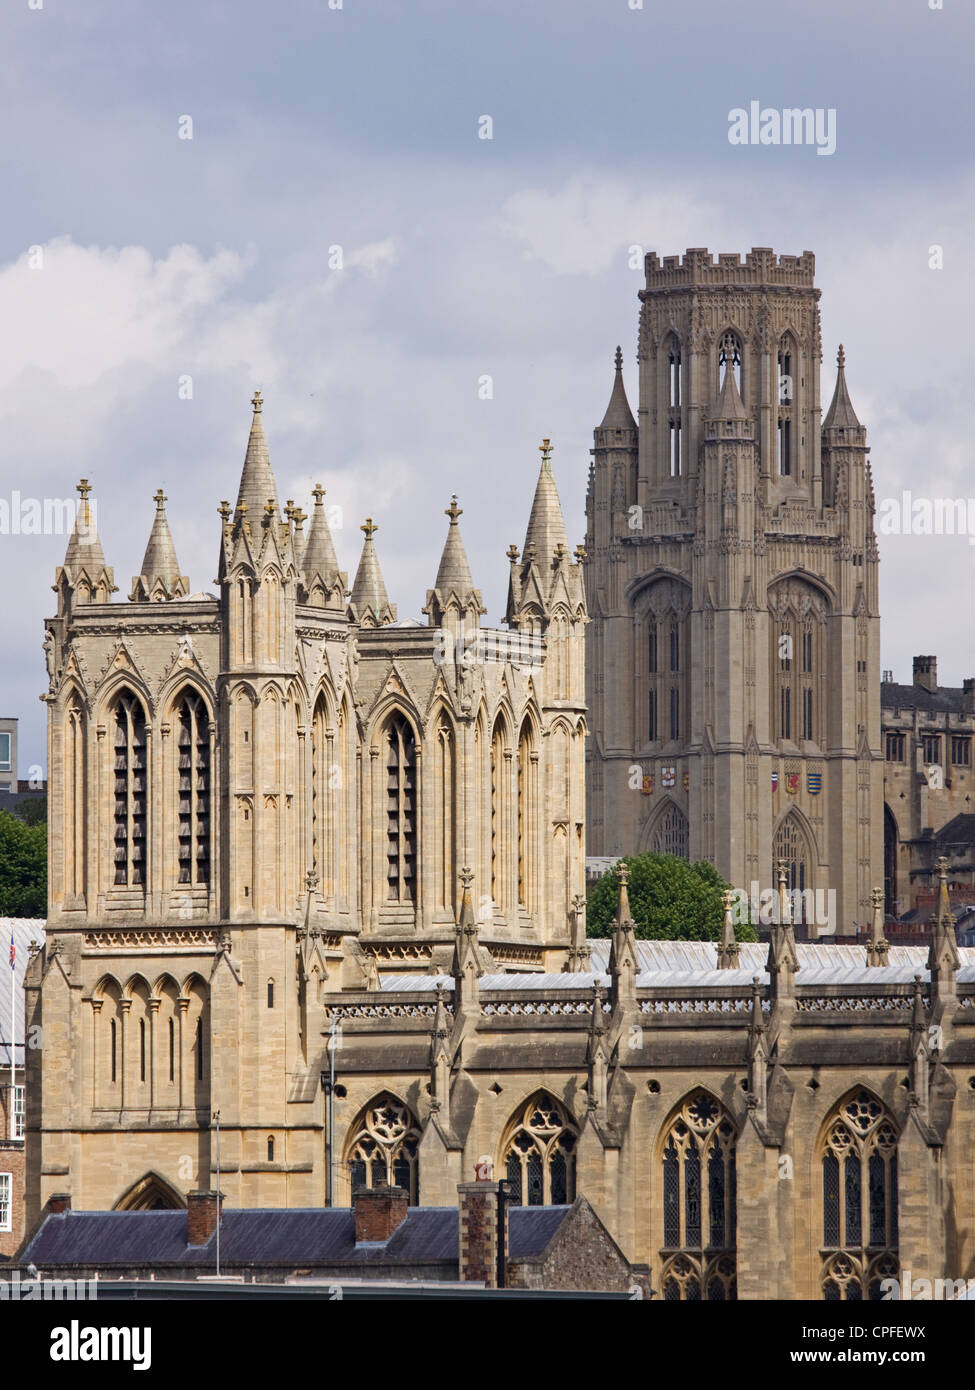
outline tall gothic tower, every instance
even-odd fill
[[[841,347],[832,404],[821,422],[819,297],[812,254],[778,257],[766,247],[744,256],[689,249],[683,258],[646,255],[639,326],[639,419],[635,422],[626,398],[619,349],[610,406],[595,433],[587,502],[587,693],[592,730],[587,757],[588,851],[592,856],[653,851],[707,859],[737,888],[773,886],[773,863],[787,863],[791,887],[835,892],[834,931],[867,920],[882,861],[882,772],[879,709],[879,625],[874,500],[866,439],[847,392]]]

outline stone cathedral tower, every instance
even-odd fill
[[[786,862],[791,887],[835,892],[834,932],[869,920],[871,891],[882,865],[879,628],[874,499],[866,438],[848,395],[841,347],[832,402],[821,421],[819,312],[813,255],[781,256],[757,247],[744,257],[691,249],[681,258],[646,255],[639,325],[639,420],[626,402],[620,351],[609,406],[595,434],[587,502],[587,690],[592,732],[587,755],[588,853],[598,855],[655,851],[709,859],[736,888],[773,887],[773,863]]]
[[[339,565],[319,485],[310,521],[293,502],[279,503],[257,393],[235,507],[220,503],[217,593],[193,592],[180,566],[159,491],[142,571],[121,603],[82,482],[78,520],[56,580],[57,610],[47,627],[50,798],[48,937],[27,970],[27,1017],[44,1032],[44,1048],[30,1053],[28,1203],[32,1217],[55,1188],[89,1207],[172,1205],[214,1179],[213,1111],[221,1113],[223,1181],[233,1204],[315,1205],[325,1197],[321,1069],[326,1065],[322,1002],[325,992],[377,988],[381,974],[450,972],[460,933],[476,973],[557,970],[580,949],[584,879],[584,588],[581,561],[569,548],[546,440],[522,556],[510,547],[507,628],[487,628],[462,541],[456,496],[447,509],[446,541],[421,620],[398,619],[384,583],[370,518],[353,587]]]

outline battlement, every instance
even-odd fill
[[[711,254],[707,248],[688,248],[683,256],[668,256],[661,259],[653,251],[645,255],[646,291],[698,285],[773,285],[814,288],[815,256],[808,250],[799,255],[778,255],[769,247],[756,247],[742,257],[739,252]]]

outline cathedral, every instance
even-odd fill
[[[510,546],[506,628],[484,628],[454,499],[424,621],[397,618],[382,577],[371,518],[352,589],[340,569],[319,486],[310,518],[290,499],[280,508],[257,394],[236,505],[220,503],[217,594],[193,592],[177,561],[160,491],[141,573],[120,603],[82,480],[78,522],[55,580],[57,615],[47,621],[50,863],[48,928],[27,969],[27,1114],[27,1230],[48,1210],[172,1209],[222,1193],[229,1208],[348,1206],[354,1190],[392,1185],[419,1207],[450,1207],[474,1177],[518,1206],[566,1206],[583,1194],[653,1294],[667,1300],[876,1298],[902,1268],[927,1278],[968,1276],[975,1261],[975,1193],[967,1175],[975,1133],[975,952],[956,946],[944,859],[925,945],[898,946],[884,939],[877,561],[866,440],[848,395],[841,352],[832,404],[820,423],[820,327],[812,258],[751,254],[648,258],[640,306],[638,422],[629,411],[619,358],[608,411],[595,436],[586,546],[570,552],[547,439],[522,550]],[[736,942],[730,897],[720,942],[636,941],[624,865],[609,940],[585,937],[586,796],[590,855],[656,850],[711,860],[734,887],[772,886],[780,904],[768,946]],[[793,921],[793,889],[834,887],[840,917],[870,924],[863,947],[816,940],[816,923]]]
[[[880,651],[874,499],[866,436],[850,402],[841,347],[832,401],[821,421],[821,327],[812,253],[788,257],[757,247],[743,257],[689,249],[683,257],[646,257],[645,287],[640,293],[637,418],[633,417],[624,388],[620,353],[608,409],[594,436],[587,502],[587,691],[591,736],[587,756],[588,853],[599,856],[652,851],[708,860],[738,888],[774,889],[774,866],[785,862],[792,891],[836,894],[830,922],[804,921],[806,932],[870,921],[871,896],[883,855],[883,757],[880,732]]]

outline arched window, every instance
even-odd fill
[[[420,1135],[416,1120],[409,1108],[390,1093],[384,1092],[364,1108],[353,1127],[347,1149],[347,1160],[352,1189],[359,1187],[371,1188],[383,1183],[403,1188],[408,1192],[410,1205],[417,1203],[417,1148]]]
[[[508,841],[505,816],[506,808],[505,788],[508,760],[506,756],[506,741],[503,723],[499,718],[495,725],[491,743],[490,764],[490,844],[491,866],[491,896],[496,907],[504,912],[508,906],[507,879]]]
[[[734,331],[728,330],[721,337],[718,350],[719,382],[719,388],[723,383],[725,371],[729,369],[733,371],[736,385],[741,396],[742,394],[742,367],[743,357],[741,340]]]
[[[114,721],[114,883],[118,886],[145,886],[146,812],[147,799],[146,770],[147,766],[145,713],[139,700],[129,692],[122,692],[116,701]]]
[[[637,616],[644,619],[647,645],[648,699],[646,738],[647,742],[680,743],[686,740],[688,730],[689,688],[690,671],[688,629],[689,594],[686,586],[668,578],[656,581],[642,600],[638,600]],[[638,728],[636,734],[638,741],[642,736]]]
[[[678,478],[682,475],[681,452],[682,417],[681,398],[681,347],[676,335],[671,334],[665,347],[667,371],[667,388],[669,444],[669,477]]]
[[[662,1289],[665,1301],[722,1301],[736,1299],[736,1184],[735,1161],[736,1129],[729,1115],[711,1094],[699,1088],[683,1101],[666,1130],[662,1153],[663,1207]]]
[[[785,579],[770,591],[770,636],[771,716],[774,738],[780,742],[813,742],[821,746],[825,741],[825,648],[828,614],[828,607],[822,595],[812,587],[794,579]]]
[[[385,738],[387,785],[387,902],[395,903],[413,903],[415,895],[416,832],[416,765],[415,742],[411,726],[404,716],[399,713],[392,715],[387,725]]]
[[[897,857],[899,836],[896,821],[889,807],[885,803],[884,810],[884,878],[885,912],[887,917],[897,916],[898,901],[897,882]]]
[[[312,742],[311,775],[311,816],[312,868],[318,873],[323,895],[330,896],[329,794],[330,773],[329,762],[329,743],[327,734],[328,718],[325,698],[321,695],[315,705],[311,728]]]
[[[689,858],[689,831],[687,818],[677,804],[671,803],[666,810],[659,818],[653,831],[650,842],[650,853],[669,855],[685,859]]]
[[[791,334],[787,333],[779,342],[779,349],[776,361],[777,375],[775,397],[778,406],[777,429],[776,470],[780,478],[796,478],[798,472],[795,463],[796,377],[799,361],[799,355]]]
[[[456,777],[455,744],[453,729],[447,714],[441,713],[437,721],[434,747],[435,761],[435,788],[436,804],[434,817],[437,873],[437,906],[454,913],[457,878],[455,821]]]
[[[823,1188],[822,1291],[826,1301],[881,1299],[881,1280],[898,1276],[897,1181],[897,1132],[893,1119],[881,1102],[867,1090],[859,1090],[838,1105],[827,1124],[821,1150]]]
[[[267,1161],[270,1163],[274,1162],[275,1142],[273,1137],[267,1137]]]
[[[531,1206],[569,1204],[575,1199],[575,1154],[577,1131],[564,1107],[546,1092],[539,1092],[519,1112],[502,1147],[502,1164],[506,1178],[511,1186],[513,1204]]]
[[[784,865],[786,874],[786,887],[793,895],[813,888],[811,867],[808,862],[808,849],[805,836],[794,815],[790,813],[781,823],[774,837],[772,859],[772,885],[778,885],[778,869],[780,864]],[[796,904],[798,900],[794,895],[792,901]]]
[[[533,855],[535,780],[536,775],[530,724],[526,722],[523,726],[519,741],[517,775],[518,883],[518,905],[527,910],[533,910],[535,906],[532,881],[534,872]]]
[[[189,692],[180,700],[177,711],[178,743],[178,881],[182,884],[210,884],[210,750],[209,721],[205,704],[199,695]]]

